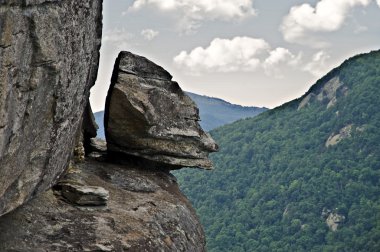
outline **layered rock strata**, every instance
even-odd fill
[[[164,170],[145,170],[140,166],[132,163],[116,164],[98,161],[92,158],[87,158],[84,162],[71,166],[67,174],[54,189],[48,191],[11,213],[0,218],[0,251],[118,251],[187,251],[205,251],[205,239],[202,227],[191,205],[179,190],[175,177]],[[84,194],[91,197],[83,198]]]
[[[101,36],[102,0],[61,1],[53,0],[1,0],[0,5],[0,216],[19,206],[29,199],[50,187],[67,166],[73,149],[74,141],[89,94],[89,89],[95,82],[98,64]]]
[[[124,70],[119,80],[124,78],[124,73],[136,75],[131,79],[140,83],[129,90],[121,87],[128,99],[119,100],[111,95],[120,91],[111,89],[107,104],[117,104],[109,110],[110,139],[118,139],[107,144],[113,150],[107,152],[106,143],[96,139],[96,126],[91,108],[88,104],[89,90],[95,81],[98,65],[101,34],[101,22],[102,0],[75,0],[0,0],[0,251],[205,251],[205,237],[199,221],[191,205],[179,189],[174,176],[169,173],[169,169],[190,166],[212,167],[206,154],[217,149],[216,143],[198,126],[198,111],[194,104],[182,91],[167,72],[144,58],[123,52],[119,58]],[[126,126],[119,115],[118,106],[129,108]],[[119,152],[130,155],[119,156]],[[142,104],[143,110],[135,103]],[[125,148],[135,143],[133,148]],[[112,148],[120,144],[121,148]],[[153,170],[150,162],[154,162]]]
[[[143,158],[158,163],[163,167],[164,163],[169,169],[175,169],[183,167],[192,167],[211,168],[212,164],[208,158],[208,154],[217,150],[217,146],[211,137],[203,131],[199,124],[199,112],[194,102],[182,91],[177,82],[172,81],[172,77],[166,70],[145,58],[128,52],[121,52],[116,61],[111,83],[106,102],[105,115],[105,129],[108,151],[112,153],[122,153]]]

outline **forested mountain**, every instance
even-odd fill
[[[248,107],[232,104],[221,99],[205,96],[194,94],[195,93],[186,92],[198,106],[201,120],[200,124],[204,130],[208,131],[220,126],[230,123],[243,118],[253,117],[267,110],[267,108],[252,107]],[[96,121],[99,127],[98,134],[98,138],[105,138],[104,132],[103,121],[104,111],[99,111],[101,112],[94,113]]]
[[[351,58],[319,80],[303,97],[261,114],[255,118],[242,120],[211,131],[212,136],[220,145],[220,152],[212,155],[215,166],[215,171],[188,170],[176,172],[182,189],[194,205],[204,225],[208,239],[208,251],[380,251],[380,50]]]

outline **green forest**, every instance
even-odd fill
[[[380,251],[380,50],[370,53],[356,56],[348,60],[321,79],[302,97],[250,119],[246,119],[212,130],[211,134],[220,146],[220,151],[211,156],[216,168],[212,171],[188,169],[175,172],[182,190],[189,198],[194,205],[206,231],[208,251]],[[333,219],[334,215],[339,217],[334,222],[336,228],[327,225],[328,219]]]

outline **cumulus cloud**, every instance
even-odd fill
[[[380,8],[380,0],[377,0],[377,3]]]
[[[251,71],[256,69],[260,64],[259,55],[265,53],[270,47],[268,43],[262,39],[258,39],[247,37],[236,37],[231,40],[217,38],[213,40],[207,48],[198,47],[189,52],[183,51],[173,59],[179,68],[185,68],[189,70],[193,73],[198,73],[206,71],[209,72],[233,72],[241,70],[242,71]]]
[[[320,77],[327,73],[328,69],[330,69],[330,67],[328,63],[327,62],[329,58],[330,60],[330,55],[324,51],[319,51],[313,55],[312,60],[302,69],[312,74],[317,77]]]
[[[264,69],[266,74],[270,76],[274,76],[276,78],[283,78],[284,76],[283,71],[282,71],[284,66],[289,66],[296,67],[300,62],[302,55],[303,54],[300,54],[296,56],[287,49],[285,48],[279,47],[269,53],[269,55],[265,60],[263,64]]]
[[[263,70],[269,75],[274,75],[278,78],[282,78],[281,69],[284,66],[294,66],[299,62],[300,57],[293,54],[288,50],[284,48],[277,48],[272,50],[270,45],[265,41],[266,40],[248,37],[236,37],[232,39],[223,39],[217,38],[212,41],[209,46],[205,48],[201,47],[197,47],[190,52],[183,51],[174,58],[174,62],[177,67],[184,69],[190,74],[200,74],[206,72],[243,72],[254,71],[259,69]]]
[[[150,41],[151,40],[152,40],[159,35],[159,32],[151,29],[145,29],[141,31],[141,34],[145,39]]]
[[[179,25],[182,30],[187,31],[191,31],[197,29],[204,20],[222,20],[226,21],[237,20],[252,16],[255,14],[252,4],[253,0],[135,0],[129,10],[138,10],[147,7],[153,7],[162,11],[170,13],[176,16],[179,20]]]
[[[280,29],[281,30],[286,41],[303,44],[308,44],[314,47],[322,47],[327,45],[321,41],[317,41],[313,38],[307,36],[314,32],[331,32],[340,29],[344,23],[351,9],[357,6],[366,6],[370,4],[372,0],[320,0],[314,7],[309,4],[304,4],[292,7],[288,15],[284,19]]]

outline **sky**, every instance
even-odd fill
[[[380,0],[289,0],[285,1],[273,0],[104,0],[103,13],[103,35],[98,79],[91,91],[91,103],[94,111],[103,110],[115,59],[120,51],[128,51],[146,57],[169,71],[184,90],[207,96],[217,97],[239,105],[273,108],[302,95],[320,78],[333,68],[338,66],[346,59],[357,54],[380,49]]]

